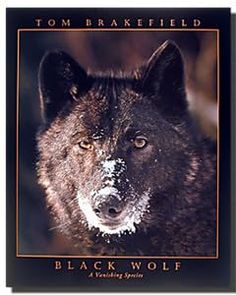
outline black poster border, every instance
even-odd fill
[[[230,169],[233,158],[230,152],[232,147],[230,138],[231,126],[231,117],[232,113],[230,97],[230,9],[155,9],[160,15],[178,14],[198,15],[205,20],[203,30],[207,27],[219,32],[219,58],[220,62],[218,92],[220,99],[219,118],[220,116],[219,137],[218,143],[220,147],[219,156],[219,193],[220,197],[219,216],[219,248],[216,259],[207,259],[207,261],[191,259],[187,261],[182,257],[172,257],[184,263],[184,270],[177,274],[165,274],[165,280],[162,274],[147,274],[147,280],[121,282],[113,280],[93,282],[87,279],[85,275],[80,273],[77,275],[63,272],[59,274],[53,269],[54,257],[29,257],[16,253],[18,243],[16,238],[18,223],[14,218],[17,214],[17,188],[18,154],[16,150],[18,143],[18,122],[17,118],[19,106],[15,95],[19,92],[19,83],[17,78],[19,73],[19,61],[17,48],[18,44],[17,37],[20,31],[35,29],[34,17],[40,15],[71,15],[75,17],[77,12],[84,16],[89,15],[115,15],[118,19],[120,15],[148,15],[153,13],[153,9],[41,9],[20,9],[12,8],[7,10],[7,121],[7,233],[7,285],[13,287],[13,291],[29,291],[33,290],[48,291],[137,291],[216,291],[233,290],[232,285],[234,269],[232,269],[233,257],[233,223],[233,213],[229,203],[230,191],[235,191],[230,188]],[[88,260],[90,264],[95,258],[106,262],[112,257],[79,257]],[[164,259],[169,262],[170,257],[145,257],[149,259]],[[196,280],[194,281],[189,277],[188,272],[195,272]],[[121,263],[124,268],[125,263],[131,259],[126,257]],[[63,262],[71,256],[61,257]],[[141,259],[144,257],[132,257],[133,260]],[[214,268],[212,275],[208,272]],[[231,210],[231,221],[228,217]],[[116,257],[113,261],[121,261]],[[203,278],[208,275],[207,281]],[[53,30],[61,30],[59,27]],[[231,194],[231,204],[233,199]],[[184,29],[176,28],[183,31]],[[123,30],[127,29],[117,28]]]

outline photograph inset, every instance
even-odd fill
[[[91,256],[137,256],[214,257],[217,253],[217,186],[216,182],[217,130],[217,45],[216,32],[174,32],[21,32],[20,77],[19,207],[19,254],[33,254]]]

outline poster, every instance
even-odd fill
[[[7,284],[17,290],[146,291],[182,291],[231,290],[231,257],[230,160],[230,9],[224,9],[16,9],[7,9],[7,238]]]

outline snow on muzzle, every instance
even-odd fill
[[[111,222],[119,218],[119,217],[123,210],[124,205],[123,207],[124,202],[122,202],[121,198],[117,189],[113,187],[104,187],[96,193],[96,195],[92,197],[93,199],[93,203],[92,207],[96,215],[102,220],[107,221],[111,221]]]
[[[93,193],[92,198],[92,208],[99,219],[105,223],[108,222],[112,223],[119,220],[119,218],[124,208],[125,203],[122,196],[120,191],[116,187],[116,183],[121,177],[126,168],[125,161],[120,158],[113,160],[106,160],[101,163],[102,169],[101,168],[102,176],[102,181],[103,187],[99,190]]]
[[[126,165],[124,160],[120,158],[114,159],[116,160],[107,159],[101,163],[101,178],[99,182],[100,183],[102,179],[102,186],[92,191],[89,198],[84,195],[79,191],[77,193],[77,197],[79,205],[88,226],[88,229],[97,228],[102,235],[112,235],[114,234],[119,236],[126,233],[131,234],[136,233],[136,225],[140,223],[144,214],[149,211],[150,190],[143,191],[141,195],[137,194],[127,178],[126,177]]]

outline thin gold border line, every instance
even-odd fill
[[[17,253],[18,255],[19,243],[19,238],[18,234],[19,224],[19,213],[18,215],[19,202],[18,198],[19,192],[19,147],[19,79],[20,59],[20,30],[18,30],[17,33],[17,75],[16,86],[17,92],[16,111],[16,241]]]
[[[103,259],[101,258],[108,259],[112,258],[115,259],[168,259],[172,260],[175,259],[207,259],[214,260],[217,258],[214,256],[169,256],[77,256],[69,255],[65,256],[57,255],[52,255],[48,254],[42,255],[36,255],[38,254],[32,255],[23,254],[18,256],[18,257],[27,258],[74,258],[93,259]]]
[[[17,105],[16,138],[16,161],[17,159],[16,168],[16,220],[16,257],[29,258],[94,258],[98,258],[131,259],[137,259],[135,258],[144,259],[197,259],[214,260],[219,258],[219,167],[220,169],[219,156],[220,147],[219,134],[220,136],[219,124],[220,88],[220,71],[219,54],[220,50],[219,35],[220,29],[153,29],[155,28],[149,29],[119,29],[115,28],[105,29],[96,29],[91,28],[79,29],[35,29],[18,29],[17,32],[17,96]],[[18,210],[19,204],[18,177],[19,159],[18,155],[19,149],[19,89],[20,55],[20,32],[30,32],[35,31],[41,32],[45,31],[56,32],[70,32],[68,31],[76,32],[85,31],[89,32],[106,31],[206,31],[204,32],[211,31],[217,33],[217,178],[217,200],[216,211],[217,209],[216,218],[217,218],[216,225],[217,226],[216,233],[216,256],[149,256],[92,256],[64,255],[32,255],[20,254],[18,253],[19,247],[19,242],[18,229],[19,223],[18,219],[19,217]]]
[[[113,27],[115,28],[99,28],[101,29],[95,28],[85,28],[81,29],[71,28],[66,29],[58,28],[31,28],[27,29],[25,28],[17,29],[23,32],[25,31],[29,32],[34,31],[39,31],[62,32],[66,32],[70,31],[75,32],[92,31],[90,32],[103,31],[146,31],[144,32],[149,31],[211,31],[213,32],[218,30],[220,29],[215,29],[209,28],[203,29],[201,28],[197,29],[191,28],[187,29],[181,28],[172,29],[164,28],[119,28]]]

